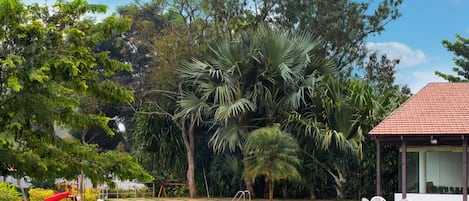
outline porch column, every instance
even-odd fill
[[[402,180],[402,199],[406,199],[407,187],[407,183],[406,178],[407,180],[406,173],[406,156],[407,144],[405,139],[402,139],[402,147],[401,158],[402,158],[401,162],[402,168],[401,166],[402,172],[401,178]]]
[[[467,139],[464,138],[464,135],[462,138],[463,142],[462,159],[462,171],[463,193],[463,201],[467,201],[467,172],[468,174],[467,167],[467,146],[468,144]]]
[[[376,195],[382,196],[381,195],[381,148],[380,143],[378,139],[376,139]]]
[[[419,151],[419,193],[427,193],[426,190],[426,151]]]

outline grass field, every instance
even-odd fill
[[[108,199],[111,201],[230,201],[233,199],[231,198],[194,198],[196,199],[184,198],[173,197],[169,198],[122,198]],[[298,200],[278,199],[274,199],[274,201],[313,201],[313,200]],[[268,201],[268,199],[253,199],[253,201]],[[321,200],[317,199],[319,200],[314,200],[315,201],[336,201],[334,200]],[[353,201],[351,200],[341,200],[344,201]],[[240,201],[244,201],[242,198]]]

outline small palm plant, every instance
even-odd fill
[[[269,200],[273,201],[274,182],[279,180],[294,179],[299,179],[300,175],[296,167],[301,163],[298,157],[299,146],[293,137],[289,134],[280,130],[279,125],[275,125],[270,127],[265,127],[253,130],[247,141],[246,148],[247,154],[244,173],[244,176],[253,180],[259,176],[264,176],[269,188]]]

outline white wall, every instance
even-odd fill
[[[420,194],[408,193],[407,196],[407,200],[410,201],[462,201],[462,197],[463,198],[461,194]],[[394,201],[399,201],[403,200],[400,198],[402,197],[401,193],[395,193],[394,196]]]

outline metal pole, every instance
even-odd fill
[[[402,186],[402,199],[406,199],[407,189],[406,165],[406,159],[407,161],[406,154],[407,147],[406,140],[404,139],[402,139],[402,162],[401,160],[402,166]]]
[[[467,201],[467,166],[467,141],[463,136],[463,143],[462,164],[463,174],[462,178],[463,184],[463,201]]]
[[[380,143],[378,139],[376,139],[376,183],[376,195],[381,196],[381,148]]]
[[[152,194],[153,192],[152,197],[156,197],[155,189],[156,183],[156,181],[153,181],[153,190]]]

